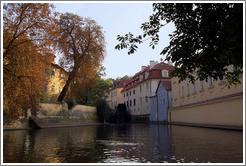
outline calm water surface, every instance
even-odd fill
[[[188,163],[192,162],[199,163],[218,163],[243,163],[243,132],[201,128],[180,126],[160,125],[150,124],[152,125],[138,124],[130,125],[107,125],[89,126],[47,129],[37,130],[27,130],[3,131],[3,162],[6,163],[79,163],[107,163],[116,162],[121,163],[125,162],[129,163],[132,162],[145,163],[149,162],[154,163],[161,163],[165,162],[172,163]]]

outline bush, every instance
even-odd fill
[[[112,111],[105,99],[100,98],[96,100],[94,106],[96,106],[97,110],[97,114],[99,122],[103,122],[107,121],[110,117],[110,116],[112,113]]]
[[[68,108],[69,110],[73,108],[73,107],[77,105],[77,103],[75,99],[73,98],[74,99],[69,99],[65,102],[68,104]]]

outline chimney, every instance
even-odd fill
[[[151,60],[150,63],[150,69],[152,69],[155,65],[155,64],[154,60]]]
[[[158,64],[158,61],[155,61],[154,64],[154,66]]]
[[[172,66],[172,61],[170,59],[168,62],[169,67],[170,66]]]
[[[146,67],[147,66],[142,66],[141,69],[142,72]]]

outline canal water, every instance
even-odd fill
[[[129,125],[97,125],[77,127],[55,128],[36,130],[27,130],[3,131],[3,162],[6,163],[116,163],[179,163],[188,163],[192,162],[197,163],[243,163],[243,132],[225,130],[191,127],[168,125],[144,124],[133,124]]]

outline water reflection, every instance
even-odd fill
[[[218,130],[190,127],[159,125],[152,125],[137,124],[133,125],[106,125],[60,128],[36,130],[3,131],[3,162],[6,163],[108,163],[115,162],[122,163],[126,162],[128,163],[132,162],[143,163],[150,162],[154,163],[177,162],[200,162],[240,163],[243,162],[243,133],[234,131]]]

